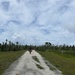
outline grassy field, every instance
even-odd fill
[[[38,52],[50,62],[54,65],[59,69],[62,71],[63,75],[75,75],[75,56],[71,54],[66,53],[64,54],[56,52],[52,52],[51,50],[51,52],[47,51],[46,52],[42,51]]]
[[[9,52],[0,52],[0,75],[2,75],[2,74],[6,68],[8,68],[9,65],[18,58],[26,51],[23,50],[21,51]]]

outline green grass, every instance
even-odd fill
[[[38,58],[36,56],[32,56],[32,57],[35,61],[39,62]]]
[[[46,52],[42,51],[38,52],[44,57],[55,66],[62,71],[63,75],[75,75],[75,56],[71,54],[66,53],[64,54],[57,52],[51,52],[53,51],[49,52],[48,51]]]
[[[50,69],[50,70],[55,71],[57,69],[51,65],[52,66],[48,65],[48,62],[45,62],[46,64]]]
[[[40,69],[45,69],[43,67],[38,64],[35,65]]]
[[[21,51],[9,52],[0,52],[0,75],[2,75],[5,69],[9,67],[10,64],[22,55],[25,51],[23,50]]]

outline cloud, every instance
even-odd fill
[[[1,41],[0,42],[4,41],[6,39],[14,41],[12,42],[18,41],[22,43],[23,44],[29,44],[38,45],[42,44],[47,41],[48,41],[54,44],[64,44],[64,43],[69,45],[71,44],[75,44],[75,27],[74,29],[75,25],[75,20],[74,22],[75,16],[75,9],[74,11],[75,7],[75,1],[73,0],[0,0],[0,37]]]
[[[1,5],[3,10],[8,11],[9,9],[10,3],[6,1],[2,2]]]

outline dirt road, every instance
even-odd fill
[[[51,70],[50,69],[45,62],[45,61],[41,55],[34,50],[33,50],[31,54],[30,55],[29,51],[26,51],[25,54],[22,55],[21,58],[20,58],[13,63],[6,71],[3,75],[60,75],[62,74],[60,72],[57,74],[53,71]]]

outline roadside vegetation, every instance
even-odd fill
[[[36,49],[44,58],[45,56],[45,60],[46,59],[60,70],[62,71],[63,75],[75,75],[75,45],[65,45],[67,44],[59,45],[55,45],[49,42],[45,42],[45,44],[40,46],[37,46]]]
[[[44,58],[45,56],[45,60],[46,59],[50,62],[60,70],[62,71],[63,75],[75,75],[75,45],[64,45],[66,44],[62,45],[55,45],[49,42],[45,42],[45,44],[37,46],[29,45],[22,45],[18,42],[14,43],[10,41],[9,42],[6,38],[6,41],[1,43],[0,44],[0,75],[3,73],[6,68],[8,68],[8,67],[11,63],[22,55],[25,51],[26,50],[30,49],[31,46],[33,50],[34,49],[38,51]],[[33,57],[34,60],[38,62],[39,62],[37,58],[35,57]],[[42,66],[41,68],[38,64],[37,66],[42,69]]]
[[[73,52],[73,54],[71,53],[66,52],[64,53],[59,52],[55,51],[39,51],[40,54],[44,57],[51,63],[55,66],[60,70],[62,71],[63,75],[75,75],[75,57]]]
[[[10,64],[20,57],[22,55],[23,55],[24,52],[29,49],[29,46],[27,45],[22,45],[18,42],[13,43],[13,42],[6,39],[6,41],[1,43],[0,44],[0,75],[2,75],[2,74],[5,70],[6,69],[10,66]]]
[[[0,52],[4,52],[15,51],[26,50],[30,47],[27,45],[22,45],[18,42],[13,43],[13,42],[6,39],[6,41],[1,43],[0,44]]]
[[[10,64],[21,56],[25,51],[26,50],[20,50],[22,51],[17,51],[13,52],[15,51],[11,52],[13,51],[9,52],[0,52],[0,75],[2,75],[2,74],[5,70],[6,69],[8,68]]]

